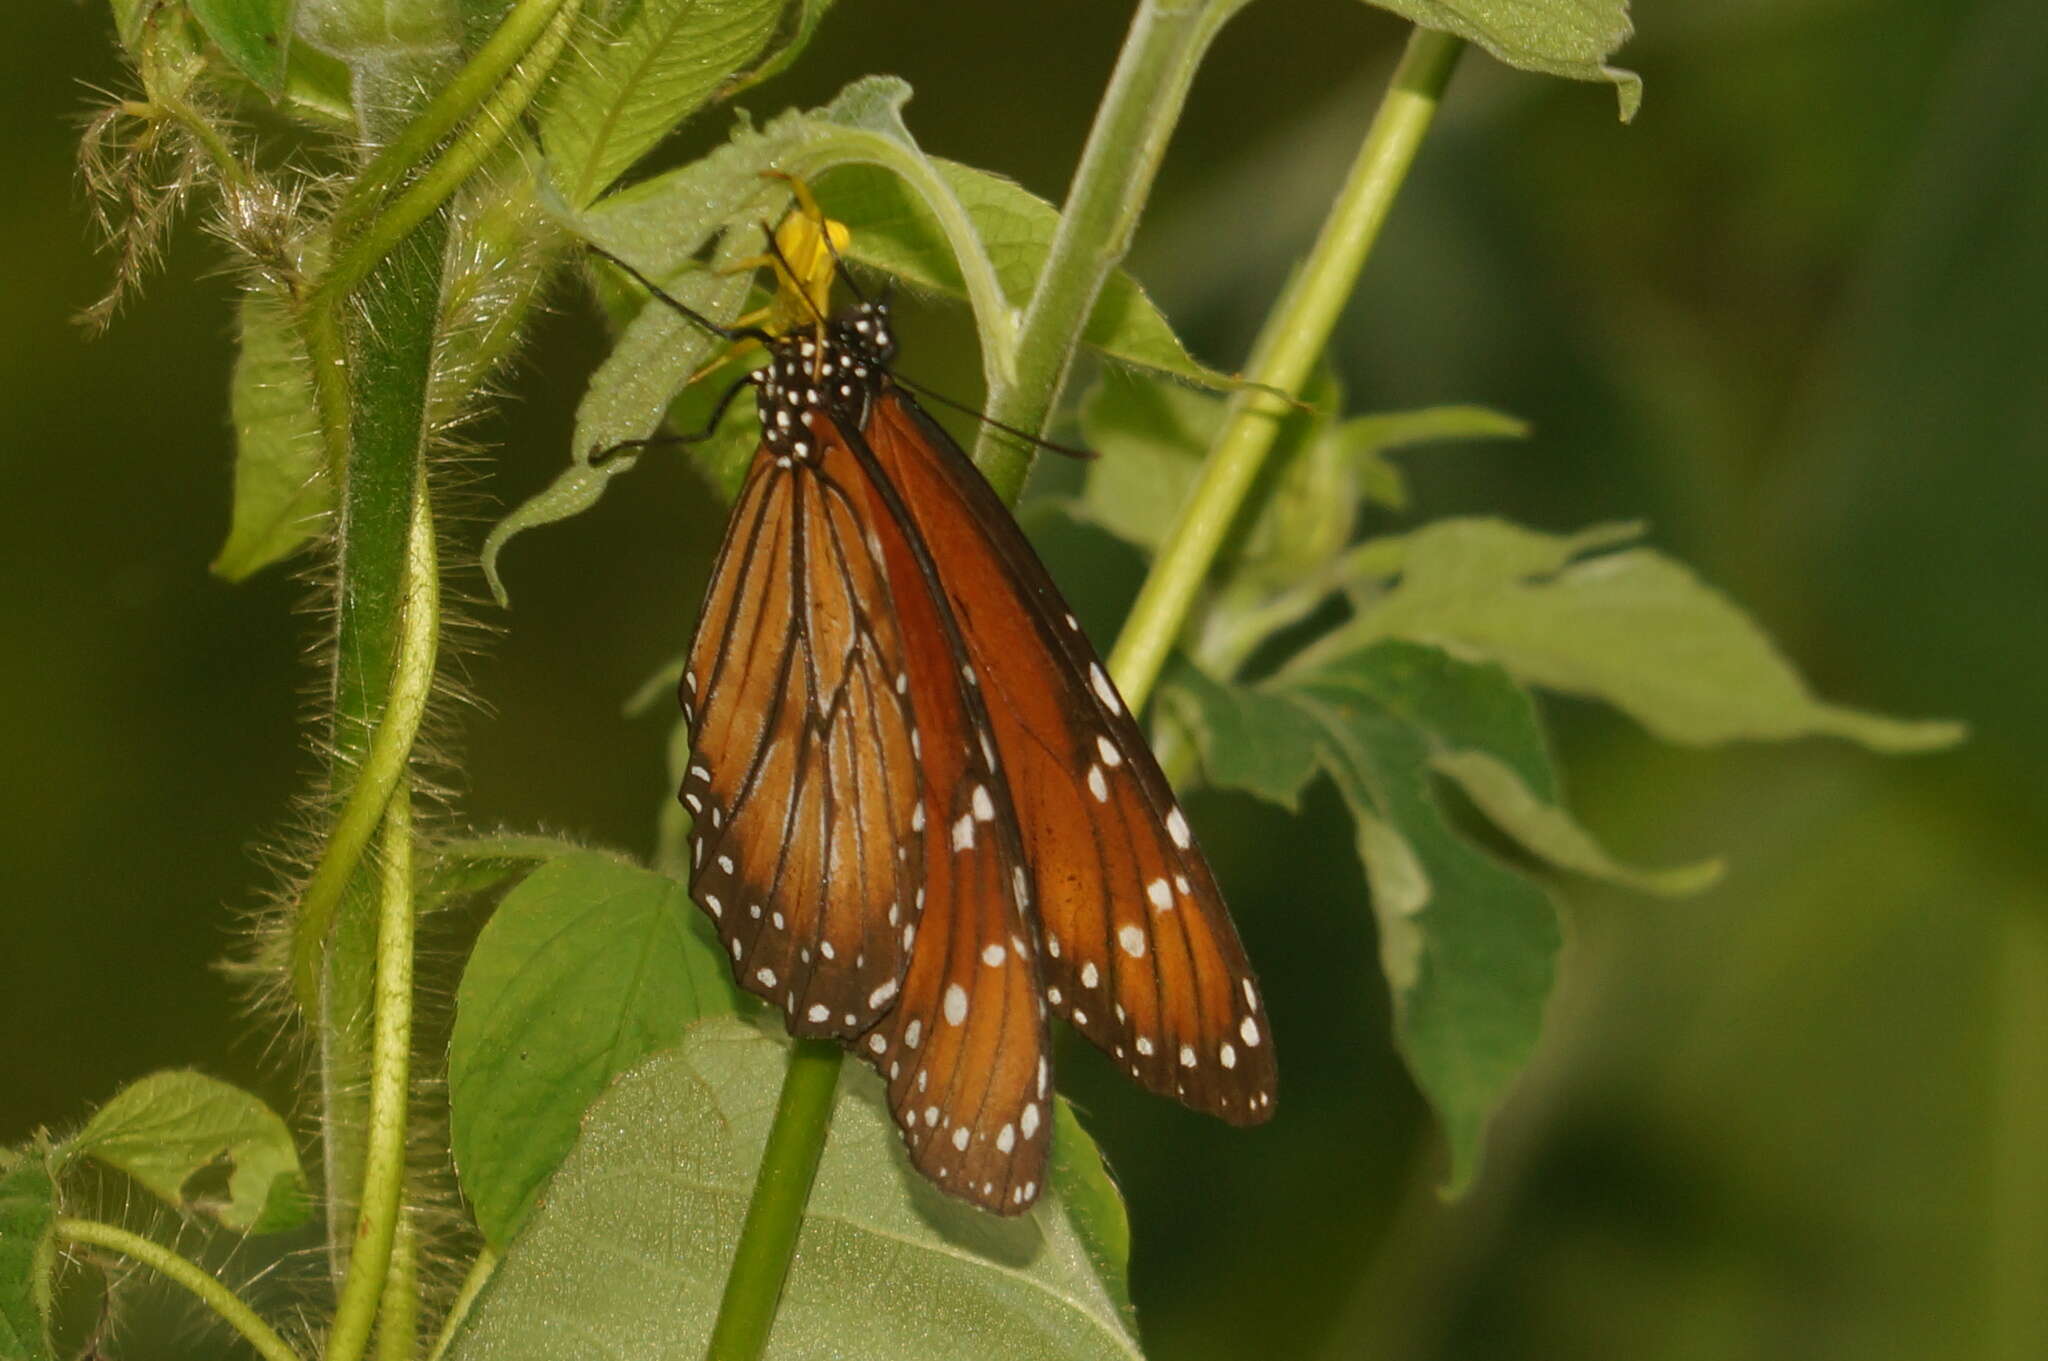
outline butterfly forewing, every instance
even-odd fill
[[[738,504],[681,686],[693,753],[680,796],[692,812],[692,892],[714,918],[741,985],[785,1012],[793,1033],[850,1039],[867,1030],[888,1005],[905,965],[899,927],[914,901],[919,834],[913,823],[918,787],[908,696],[895,687],[904,662],[884,579],[859,517],[819,463],[784,466],[759,458]]]
[[[1270,1116],[1276,1073],[1262,1000],[1209,868],[1140,730],[1020,529],[957,445],[893,384],[878,397],[865,439],[945,570],[943,582],[984,693],[1014,806],[1045,950],[1041,971],[1051,1006],[1148,1088],[1237,1123],[1256,1123]]]

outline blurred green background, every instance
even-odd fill
[[[1608,90],[1515,74],[1471,54],[1332,351],[1357,410],[1479,400],[1533,420],[1529,443],[1412,455],[1422,515],[1492,511],[1554,530],[1628,516],[1751,608],[1830,699],[1974,725],[1961,751],[1891,762],[1833,743],[1712,751],[1663,749],[1603,710],[1549,705],[1580,812],[1622,854],[1650,862],[1725,853],[1732,871],[1713,894],[1672,905],[1560,885],[1570,943],[1541,1058],[1504,1114],[1477,1192],[1444,1206],[1433,1131],[1390,1047],[1369,914],[1341,809],[1324,790],[1297,819],[1239,796],[1191,803],[1267,984],[1285,1072],[1280,1118],[1259,1132],[1232,1131],[1133,1093],[1089,1054],[1064,1071],[1132,1200],[1143,1334],[1157,1357],[2030,1359],[2048,1356],[2048,649],[2048,7],[2035,0],[1651,0],[1621,61],[1646,76],[1644,112],[1622,128]],[[211,966],[271,881],[260,857],[312,770],[295,728],[308,682],[306,587],[282,574],[230,588],[205,572],[226,528],[231,288],[220,247],[188,224],[145,297],[93,343],[67,321],[106,285],[71,171],[71,145],[94,88],[125,89],[99,0],[43,0],[0,55],[7,308],[0,318],[0,634],[15,661],[0,671],[0,874],[0,1143],[67,1121],[146,1070],[191,1062],[284,1099],[289,1084]],[[505,560],[516,607],[465,670],[487,710],[462,717],[466,817],[646,848],[664,786],[661,721],[621,719],[620,699],[683,643],[710,537],[703,490],[679,466],[648,463],[590,516],[520,540]],[[1231,367],[1342,176],[1403,29],[1347,0],[1264,0],[1227,28],[1198,84],[1131,263],[1203,358]],[[909,119],[926,146],[1059,197],[1128,13],[1095,0],[1003,6],[847,2],[800,67],[745,100],[757,113],[820,100],[859,73],[901,73],[918,91]],[[591,311],[564,289],[478,436],[483,490],[500,506],[542,486],[564,458],[574,401],[602,338]],[[1139,565],[1107,540],[1053,523],[1039,536],[1099,641],[1110,637]],[[911,321],[906,367],[946,391],[973,390],[958,318],[936,306]],[[174,1355],[173,1342],[134,1330],[123,1355]]]

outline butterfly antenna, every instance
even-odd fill
[[[920,394],[928,399],[974,417],[981,422],[1030,444],[1047,450],[1084,461],[1092,461],[1098,457],[1097,451],[1067,445],[1047,440],[1000,421],[969,405],[951,398],[923,384],[914,381],[892,371],[889,376],[895,382]]]
[[[772,336],[757,327],[730,327],[717,323],[675,298],[633,265],[600,246],[588,243],[588,249],[624,271],[639,283],[650,295],[712,334],[728,340],[752,340],[766,345],[772,343]]]

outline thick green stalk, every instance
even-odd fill
[[[488,101],[496,98],[509,72],[541,38],[561,10],[580,8],[581,0],[521,0],[463,68],[443,86],[430,103],[357,174],[333,219],[333,237],[338,243],[350,240],[387,197],[444,139]]]
[[[412,536],[432,533],[424,502],[425,405],[438,316],[446,219],[436,215],[373,272],[350,309],[347,348],[348,448],[340,479],[331,747],[333,789],[353,793],[369,765],[398,680],[407,650],[402,617],[406,593],[419,579],[409,566]],[[330,924],[297,922],[300,940],[317,926],[319,1069],[330,1259],[339,1275],[355,1239],[355,1204],[364,1178],[379,896],[375,878],[360,860],[342,872],[343,887]]]
[[[1246,0],[1145,0],[1138,7],[1076,171],[1042,274],[1018,332],[1013,375],[1008,383],[988,395],[988,417],[1034,434],[1043,431],[1086,323],[1111,272],[1127,253],[1139,218],[1202,56],[1218,31]],[[1004,499],[1013,501],[1029,468],[1029,457],[992,424],[984,424],[974,459]]]
[[[1198,590],[1274,443],[1288,404],[1276,393],[1299,395],[1323,350],[1434,115],[1463,43],[1450,35],[1419,28],[1412,33],[1349,174],[1313,248],[1256,341],[1246,385],[1234,397],[1223,428],[1204,465],[1202,475],[1159,552],[1112,655],[1109,667],[1130,706],[1142,707],[1193,606]]]
[[[799,1041],[795,1044],[706,1355],[707,1361],[753,1361],[764,1354],[813,1181],[827,1137],[843,1052],[837,1045],[818,1041]]]
[[[374,1028],[370,1072],[366,1151],[353,1245],[324,1361],[360,1361],[385,1295],[403,1211],[409,1099],[413,973],[413,839],[410,790],[401,785],[386,808],[378,889]]]
[[[216,1277],[188,1259],[154,1241],[116,1226],[89,1220],[66,1217],[57,1219],[53,1229],[59,1240],[88,1245],[123,1254],[188,1290],[239,1333],[264,1361],[302,1361],[292,1347]]]

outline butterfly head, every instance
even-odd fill
[[[834,342],[858,363],[874,369],[884,368],[892,361],[896,351],[888,299],[863,301],[837,319],[832,326]]]

